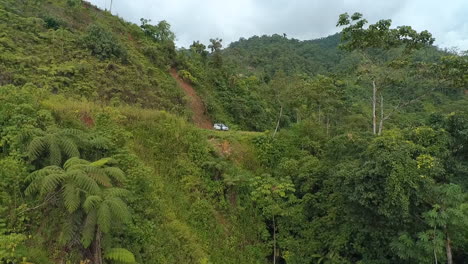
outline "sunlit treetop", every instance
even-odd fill
[[[431,33],[426,30],[418,32],[410,26],[399,26],[395,28],[391,28],[392,21],[389,19],[383,19],[373,24],[366,26],[368,22],[361,13],[355,13],[351,17],[348,13],[340,14],[337,24],[337,27],[346,27],[341,31],[343,43],[340,47],[346,50],[364,50],[370,48],[380,48],[388,50],[388,49],[400,47],[404,47],[407,52],[416,49],[433,44],[435,39],[433,38]]]

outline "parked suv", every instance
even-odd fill
[[[213,128],[216,130],[228,131],[229,129],[229,127],[221,123],[217,123],[213,125]]]

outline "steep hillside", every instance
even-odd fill
[[[190,99],[178,84],[185,82],[170,75],[169,70],[177,61],[173,39],[156,37],[162,24],[141,27],[126,22],[83,1],[15,1],[1,0],[0,5],[0,178],[0,263],[90,263],[85,261],[113,263],[185,263],[263,263],[269,252],[261,235],[265,227],[249,196],[248,181],[256,167],[243,168],[244,158],[233,160],[221,153],[210,138],[185,121],[198,114],[201,100],[191,109]],[[249,138],[242,140],[246,153],[255,160]],[[211,129],[209,118],[203,115],[203,121],[193,118],[196,124]]]
[[[69,97],[80,98],[114,104],[134,104],[181,114],[185,113],[184,94],[167,72],[175,54],[174,45],[171,41],[154,41],[138,26],[124,21],[79,0],[61,1],[16,1],[2,0],[0,7],[0,24],[2,35],[0,42],[0,55],[1,69],[0,84],[13,84],[20,87],[27,83],[36,86],[42,91],[57,94],[65,94]]]

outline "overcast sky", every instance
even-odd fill
[[[449,48],[457,47],[461,50],[468,50],[468,0],[113,0],[112,13],[116,14],[129,21],[139,24],[140,17],[147,18],[156,23],[161,20],[167,20],[176,34],[178,46],[188,46],[196,39],[206,44],[210,38],[222,37],[225,47],[229,42],[237,40],[241,37],[247,38],[254,35],[275,34],[285,33],[289,36],[302,40],[328,36],[338,31],[335,26],[339,14],[346,12],[351,13],[357,11],[362,13],[371,23],[387,17],[393,20],[393,26],[409,25],[418,30],[428,29],[436,39],[436,45]],[[111,0],[87,0],[103,9],[110,6]]]

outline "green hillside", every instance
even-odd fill
[[[20,86],[30,83],[45,91],[57,94],[65,94],[69,97],[82,98],[115,104],[124,103],[156,108],[183,114],[183,94],[177,88],[174,81],[167,73],[167,68],[171,65],[175,52],[173,43],[169,40],[162,42],[151,41],[137,25],[131,24],[80,1],[2,1],[1,17],[2,37],[2,84],[12,84]]]
[[[342,32],[322,39],[301,41],[278,35],[243,38],[224,47],[221,39],[212,39],[208,47],[196,41],[188,48],[175,49],[175,36],[166,21],[153,22],[142,18],[140,25],[129,23],[82,0],[0,0],[0,263],[13,264],[84,263],[196,263],[205,264],[246,263],[321,263],[332,264],[355,263],[465,263],[468,259],[468,162],[468,119],[467,106],[468,60],[465,53],[456,54],[435,47],[430,33],[406,27],[394,28],[387,19],[368,26],[359,13],[337,17]],[[218,131],[199,128],[194,115],[203,115],[203,120],[228,124],[230,131]],[[193,104],[194,96],[182,88],[188,88],[196,94],[197,104]]]
[[[345,56],[344,52],[338,49],[340,38],[339,33],[325,38],[306,41],[300,41],[296,39],[290,39],[285,36],[276,35],[259,37],[255,36],[248,39],[240,39],[239,41],[231,43],[225,51],[226,56],[232,60],[234,65],[238,65],[242,66],[241,70],[249,70],[265,74],[271,77],[277,71],[281,70],[289,74],[296,74],[305,73],[309,75],[322,74],[326,74],[330,72],[336,71],[340,62]]]

